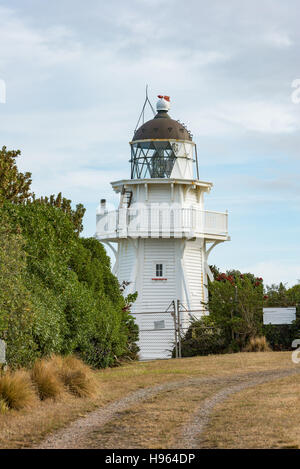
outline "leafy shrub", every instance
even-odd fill
[[[1,376],[0,377],[0,400],[3,401],[8,408],[17,410],[33,405],[36,401],[36,397],[35,392],[33,386],[31,382],[29,373],[23,370],[19,370],[15,372],[8,371]]]
[[[276,351],[287,351],[292,349],[291,345],[294,339],[300,339],[300,313],[299,308],[297,308],[296,319],[291,324],[273,325],[269,324],[263,326],[264,334],[269,342],[272,349]]]
[[[226,348],[226,341],[222,329],[217,327],[209,316],[204,316],[199,319],[192,319],[191,323],[181,342],[182,354],[183,357],[224,353]],[[175,351],[173,351],[173,358],[175,355]]]
[[[286,351],[291,350],[291,344],[294,338],[295,338],[293,332],[293,326],[285,324],[281,325],[273,325],[269,324],[263,326],[264,333],[272,349],[276,351]]]
[[[27,287],[27,261],[26,254],[24,249],[25,241],[18,231],[12,226],[8,216],[0,211],[0,320],[0,337],[8,342],[7,355],[7,359],[10,365],[16,364],[23,366],[34,360],[36,348],[32,334],[32,329],[34,321],[34,313],[30,299],[30,294]]]
[[[263,336],[259,337],[251,337],[247,345],[244,349],[245,352],[266,352],[271,350],[271,349],[266,339],[266,337]]]
[[[3,262],[0,267],[0,337],[7,341],[7,356],[10,366],[26,366],[32,364],[35,359],[53,354],[67,354],[76,353],[90,365],[96,367],[112,366],[129,353],[136,330],[126,302],[121,293],[117,279],[111,274],[110,261],[103,246],[95,239],[80,239],[75,231],[73,222],[60,208],[36,201],[26,205],[6,203],[0,209],[0,217],[6,220],[7,229],[2,231],[3,245],[0,238],[0,258]],[[9,239],[5,238],[5,232],[9,233]],[[3,264],[8,268],[3,270]]]
[[[242,273],[237,270],[232,270],[225,273],[220,273],[215,267],[213,268],[215,280],[208,285],[209,293],[209,300],[206,306],[207,310],[217,327],[221,328],[226,338],[226,342],[229,350],[234,351],[242,350],[250,338],[261,334],[263,323],[263,279],[256,277],[250,273]]]
[[[137,336],[137,329],[129,312],[128,303],[122,296],[117,279],[111,274],[110,261],[103,246],[94,239],[80,239],[79,234],[83,228],[82,222],[85,210],[80,203],[73,210],[71,202],[60,194],[36,199],[31,190],[31,174],[19,172],[16,163],[21,151],[8,151],[4,146],[0,152],[0,338],[7,341],[7,360],[11,367],[29,366],[38,358],[60,353],[68,354],[77,353],[92,366],[103,367],[118,363],[121,358],[130,355],[132,359],[137,350],[134,341]]]

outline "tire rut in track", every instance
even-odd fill
[[[119,412],[130,409],[131,407],[152,397],[160,392],[174,390],[183,386],[190,386],[202,384],[223,384],[229,386],[216,393],[213,397],[207,398],[196,412],[191,420],[183,429],[182,436],[176,444],[176,448],[196,448],[197,441],[204,428],[207,424],[211,413],[216,404],[226,399],[229,395],[251,386],[294,374],[299,370],[291,369],[286,370],[275,370],[255,372],[233,376],[202,378],[187,378],[183,380],[165,383],[133,392],[123,398],[89,413],[86,416],[76,420],[68,426],[61,429],[49,435],[41,442],[33,447],[37,449],[55,449],[88,448],[87,443],[88,435],[98,430],[113,419]]]
[[[265,372],[263,376],[258,376],[246,381],[244,380],[238,384],[232,385],[237,379],[232,380],[231,386],[222,389],[212,396],[206,399],[198,408],[191,419],[189,423],[182,428],[181,437],[172,448],[197,449],[201,448],[201,436],[209,423],[211,415],[216,405],[226,400],[231,395],[251,387],[269,382],[278,379],[290,376],[299,373],[300,370],[292,370],[284,370],[269,372]]]

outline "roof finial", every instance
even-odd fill
[[[159,99],[156,105],[157,111],[168,111],[170,108],[170,98],[169,96],[159,95],[158,96]]]

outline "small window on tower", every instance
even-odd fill
[[[163,277],[163,264],[156,264],[156,277]]]

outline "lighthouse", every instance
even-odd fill
[[[102,199],[97,213],[96,238],[110,247],[115,256],[114,272],[120,282],[126,282],[125,295],[138,291],[137,299],[131,309],[139,328],[140,359],[169,358],[174,345],[175,313],[177,315],[182,335],[187,328],[192,317],[198,318],[207,313],[205,307],[208,298],[207,287],[207,279],[212,277],[208,262],[209,254],[216,245],[230,239],[228,235],[228,212],[205,211],[204,199],[214,185],[210,182],[202,181],[199,176],[197,149],[191,133],[180,121],[172,119],[169,114],[171,99],[167,96],[159,95],[156,107],[157,112],[154,118],[144,123],[136,130],[130,143],[131,154],[130,161],[130,177],[111,183],[113,190],[120,195],[118,209],[107,211],[106,202]]]

